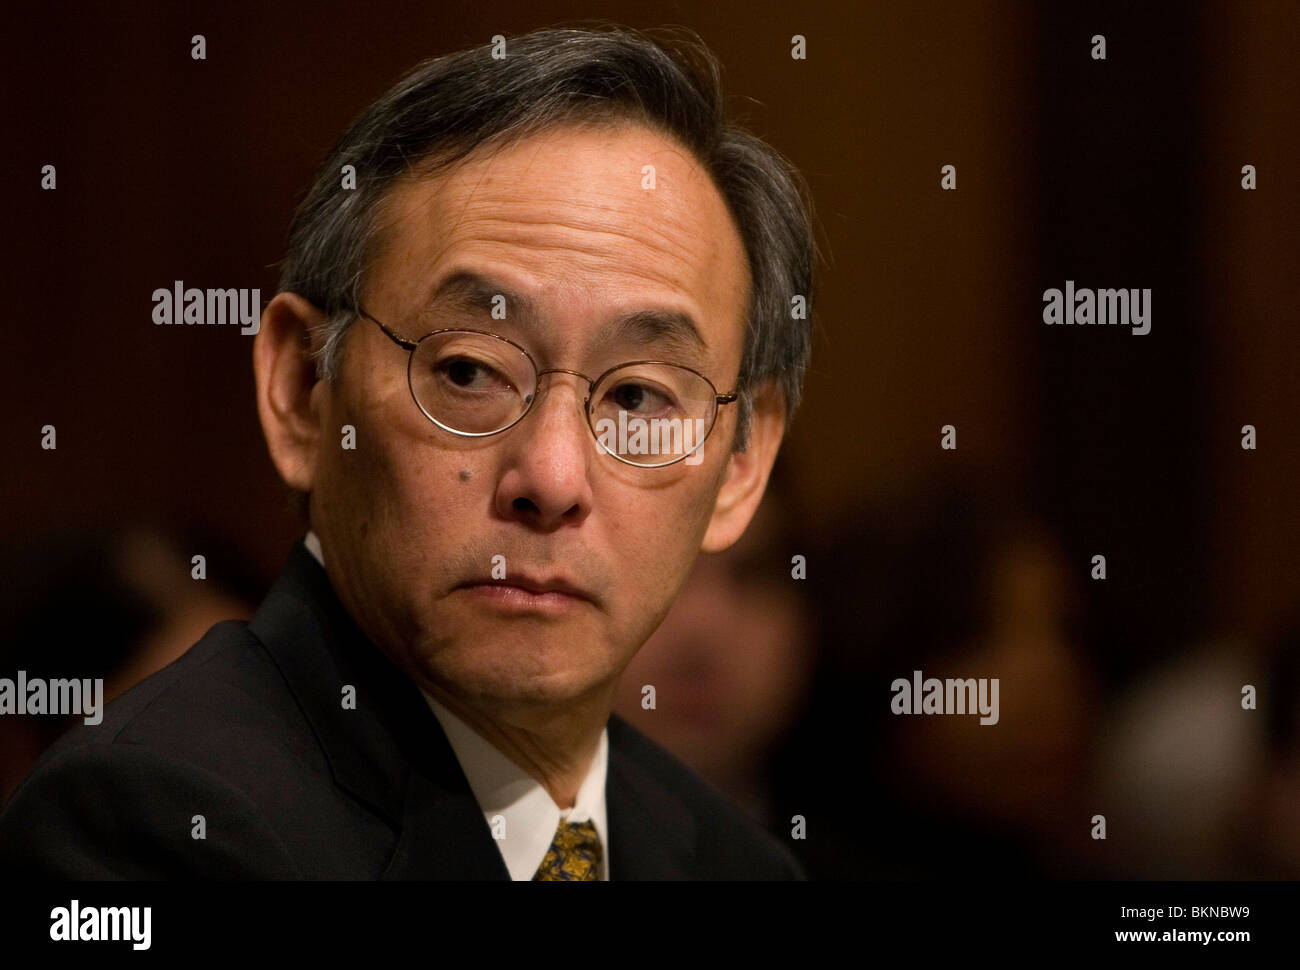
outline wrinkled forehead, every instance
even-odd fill
[[[564,126],[512,143],[488,147],[439,172],[398,180],[376,214],[376,234],[364,298],[368,312],[388,315],[412,328],[452,315],[460,320],[477,313],[499,324],[505,321],[561,348],[620,338],[661,339],[682,350],[697,349],[716,364],[739,363],[751,283],[742,239],[726,204],[707,172],[680,143],[642,125]]]

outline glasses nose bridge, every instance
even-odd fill
[[[549,368],[536,371],[537,398],[541,396],[542,378],[549,374],[567,374],[577,377],[587,384],[581,403],[585,414],[590,395],[595,383],[593,379],[582,373],[575,370],[560,368]]]

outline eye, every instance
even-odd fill
[[[468,390],[497,390],[511,387],[510,381],[490,364],[470,356],[458,355],[438,361],[434,369],[441,378],[457,388]]]
[[[625,381],[611,388],[609,397],[616,407],[629,412],[654,413],[675,407],[676,402],[670,392],[643,382]]]

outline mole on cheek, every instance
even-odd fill
[[[471,472],[468,470],[461,470],[458,474],[460,481],[468,481],[471,476]]]

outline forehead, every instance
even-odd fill
[[[378,245],[366,288],[367,307],[410,321],[448,295],[464,302],[469,288],[454,283],[469,276],[498,282],[531,321],[547,323],[550,337],[560,343],[589,340],[614,320],[640,319],[641,329],[655,326],[649,310],[693,325],[711,357],[738,360],[751,282],[743,244],[726,204],[707,173],[681,144],[644,126],[625,124],[616,127],[564,126],[507,145],[481,149],[456,166],[429,177],[400,181],[385,199],[378,218]]]

